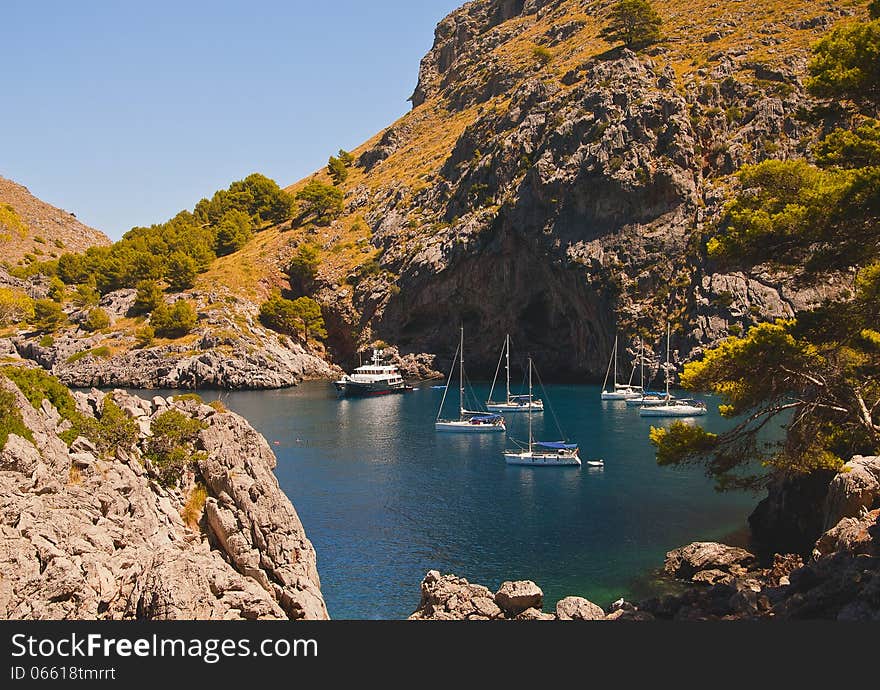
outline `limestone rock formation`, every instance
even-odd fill
[[[359,181],[346,192],[345,215],[365,226],[378,263],[367,274],[323,272],[315,291],[331,327],[331,351],[349,365],[371,338],[393,343],[403,354],[436,353],[438,369],[447,369],[457,342],[452,322],[481,335],[468,344],[471,373],[491,374],[503,336],[509,331],[522,351],[540,352],[547,376],[588,379],[602,377],[616,330],[627,336],[648,332],[649,357],[659,350],[670,307],[679,325],[673,344],[675,364],[697,357],[704,349],[759,322],[786,317],[847,289],[848,276],[832,276],[824,286],[804,286],[770,267],[720,266],[707,255],[704,239],[722,217],[734,175],[742,166],[773,158],[805,157],[816,126],[794,115],[814,105],[804,88],[809,43],[799,31],[816,38],[845,15],[803,0],[778,9],[788,28],[768,39],[748,4],[715,3],[695,17],[674,3],[662,12],[677,40],[637,53],[596,40],[598,29],[607,19],[608,2],[585,8],[575,0],[483,0],[467,3],[438,23],[433,47],[422,60],[411,112],[359,149],[359,162],[372,186]],[[712,45],[704,65],[696,67],[692,46]],[[339,242],[348,217],[329,227]],[[745,32],[746,40],[729,38],[734,26]]]
[[[864,509],[870,510],[880,507],[880,457],[868,457],[856,456],[845,465],[842,472],[838,473],[830,483],[824,507],[824,527],[826,531],[839,523],[843,518],[857,516]]]
[[[115,390],[111,398],[137,425],[136,440],[103,453],[84,436],[73,440],[69,448],[58,430],[71,426],[47,400],[36,410],[11,381],[1,378],[0,385],[17,396],[21,414],[35,441],[11,435],[0,453],[0,619],[326,619],[328,615],[320,590],[315,553],[293,508],[274,478],[275,458],[265,440],[239,416],[191,401],[157,397],[151,402]],[[146,455],[153,420],[170,409],[204,424],[196,442],[195,464],[186,469],[178,487],[167,488],[159,480],[152,462]],[[100,420],[107,397],[98,391],[75,395],[78,413]],[[197,500],[198,483],[205,485],[205,511]]]
[[[757,560],[754,555],[743,549],[712,542],[698,542],[672,551],[667,554],[664,569],[666,573],[679,578],[690,578],[704,571],[714,571],[729,572],[742,569]]]
[[[74,387],[127,387],[147,389],[277,389],[296,385],[303,380],[329,378],[341,372],[302,341],[275,333],[263,327],[256,317],[259,307],[247,299],[197,292],[187,296],[199,308],[199,320],[192,334],[178,344],[142,347],[137,346],[134,332],[127,330],[113,330],[109,333],[90,334],[79,328],[57,332],[48,345],[39,336],[23,335],[16,336],[10,339],[19,356],[38,363],[67,385]],[[106,295],[101,302],[114,324],[128,314],[134,300],[134,290],[121,290]],[[227,297],[233,301],[230,309],[218,309],[211,305],[226,304]],[[70,317],[75,323],[81,314],[72,311]]]

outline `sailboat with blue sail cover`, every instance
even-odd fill
[[[532,422],[533,413],[530,407],[528,413],[528,443],[515,450],[504,450],[505,461],[510,465],[551,467],[556,466],[581,466],[581,462],[578,445],[565,440],[559,441],[535,441],[533,433]],[[532,399],[533,386],[532,381],[533,362],[530,356],[529,361],[529,399]]]
[[[443,396],[435,423],[435,430],[439,432],[472,433],[502,433],[506,431],[505,421],[501,415],[489,413],[484,411],[471,411],[464,408],[465,397],[463,341],[463,327],[460,342]],[[459,414],[458,419],[441,419],[442,412],[455,366],[457,360],[459,367]]]

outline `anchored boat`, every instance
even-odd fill
[[[396,366],[383,364],[382,359],[385,351],[373,349],[372,364],[358,367],[353,374],[344,376],[339,380],[333,383],[340,397],[367,397],[399,393],[411,392],[414,388],[405,383]]]
[[[473,411],[465,409],[464,404],[465,397],[463,343],[463,329],[462,327],[460,344],[455,357],[446,389],[443,396],[435,424],[436,431],[441,432],[470,433],[504,433],[506,429],[503,417],[497,414],[491,414],[484,411]],[[454,420],[447,420],[441,419],[441,415],[456,361],[459,365],[459,418]]]
[[[611,360],[608,367],[601,395],[601,400],[612,401],[624,401],[630,399],[639,398],[643,396],[643,391],[642,387],[632,385],[632,378],[636,370],[633,370],[629,384],[622,384],[618,383],[618,369],[617,365],[618,355],[618,338],[616,335]],[[609,391],[608,383],[612,368],[614,373],[613,386]]]
[[[528,445],[518,450],[508,450],[504,452],[505,461],[510,465],[533,466],[581,466],[581,461],[578,454],[578,445],[562,441],[547,442],[541,441],[536,442],[533,436],[532,427],[532,418],[533,414],[531,408],[528,411],[529,433]],[[532,396],[532,373],[533,363],[529,357],[529,400]]]
[[[688,399],[674,399],[669,392],[669,385],[671,377],[670,350],[671,329],[668,323],[667,328],[666,386],[665,401],[661,404],[641,406],[640,411],[640,416],[645,417],[695,417],[707,414],[707,408],[704,402]]]
[[[543,400],[534,398],[530,395],[511,395],[510,384],[510,337],[508,333],[498,365],[486,405],[489,411],[497,413],[544,412]],[[506,356],[506,397],[504,402],[494,402],[492,399],[502,359]]]

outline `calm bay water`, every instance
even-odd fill
[[[309,383],[293,389],[268,392],[202,393],[207,401],[221,396],[228,407],[247,418],[269,441],[278,457],[277,478],[296,508],[317,553],[322,589],[333,619],[401,619],[413,612],[419,602],[419,583],[429,569],[450,572],[494,589],[506,579],[533,579],[544,589],[547,611],[563,596],[580,594],[604,606],[621,596],[643,595],[646,575],[661,565],[667,550],[693,541],[718,539],[743,528],[757,497],[749,494],[717,494],[699,468],[657,468],[648,438],[649,426],[670,422],[640,418],[637,408],[600,400],[598,386],[548,385],[547,392],[566,436],[580,444],[582,459],[604,458],[605,468],[524,468],[507,466],[501,454],[509,442],[503,434],[479,435],[436,434],[433,424],[443,393],[424,384],[411,394],[367,399],[338,399],[329,383]],[[560,440],[550,412],[533,417],[537,439]],[[527,439],[527,415],[508,415],[508,436]],[[727,426],[710,405],[710,414],[699,423],[716,432]],[[475,385],[476,395],[484,400],[489,386]],[[454,414],[455,390],[445,409]]]

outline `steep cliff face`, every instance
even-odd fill
[[[274,477],[275,457],[265,440],[241,417],[196,402],[157,397],[150,401],[115,391],[111,397],[136,427],[135,439],[108,450],[82,436],[68,444],[61,438],[71,425],[46,398],[35,408],[15,385],[0,376],[0,388],[13,394],[30,438],[11,433],[0,451],[0,619],[327,619],[316,567],[316,556],[295,511]],[[171,411],[201,423],[192,464],[177,487],[168,488],[159,481],[159,469],[146,453],[159,417]],[[96,422],[105,414],[108,397],[94,389],[91,394],[75,393],[77,412]]]
[[[383,339],[408,352],[439,353],[441,365],[451,358],[459,322],[465,325],[472,371],[491,372],[503,337],[509,331],[520,350],[534,352],[545,370],[569,377],[594,378],[604,372],[616,329],[629,339],[642,334],[657,351],[669,319],[674,325],[673,347],[677,360],[693,357],[709,344],[760,321],[786,317],[846,287],[846,279],[807,289],[765,267],[744,271],[716,266],[705,255],[704,236],[720,218],[735,173],[742,165],[767,159],[808,156],[815,127],[798,116],[811,104],[803,88],[810,43],[831,26],[865,11],[856,2],[832,6],[807,0],[782,5],[665,1],[654,3],[664,19],[665,40],[639,55],[599,39],[611,2],[477,0],[465,5],[438,24],[434,47],[422,61],[411,113],[356,151],[359,160],[346,185],[346,213],[325,229],[310,227],[297,237],[332,251],[347,240],[350,227],[366,225],[380,270],[363,273],[328,261],[320,273],[317,294],[332,322],[331,350],[344,362],[371,339]]]

